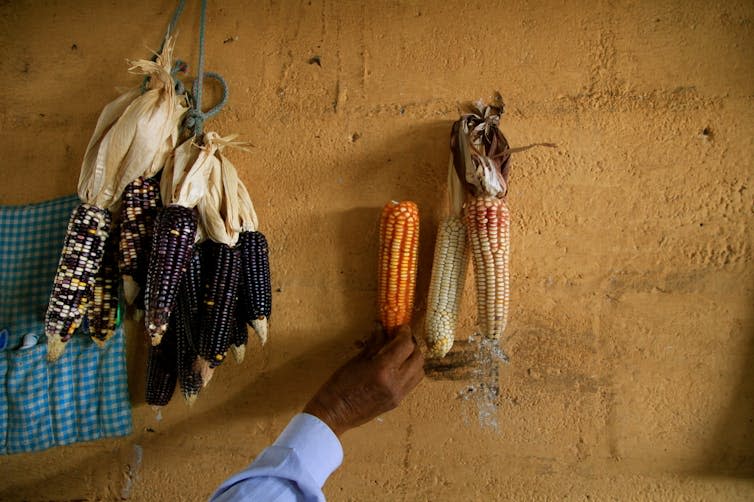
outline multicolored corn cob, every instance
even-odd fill
[[[167,405],[173,395],[177,380],[178,373],[177,364],[177,337],[171,321],[171,326],[165,333],[159,346],[149,346],[147,368],[146,403],[154,406],[162,406]]]
[[[201,358],[206,362],[210,369],[217,367],[224,361],[236,331],[236,321],[241,263],[240,253],[237,248],[211,241],[204,242],[207,267],[203,267],[204,293],[202,307],[202,318],[199,336],[198,351]]]
[[[451,137],[451,147],[457,172],[473,195],[464,205],[464,214],[471,251],[476,284],[478,324],[480,334],[488,338],[497,339],[502,335],[507,322],[509,295],[509,281],[510,217],[507,204],[508,182],[511,152],[507,140],[498,127],[504,108],[502,98],[497,93],[489,106],[479,102],[454,125]]]
[[[86,312],[88,323],[89,333],[95,343],[102,347],[106,341],[114,335],[118,316],[119,298],[118,294],[119,286],[118,261],[119,227],[115,227],[110,233],[106,241],[102,263],[95,277],[92,296],[92,300],[89,304]]]
[[[388,332],[399,326],[410,322],[414,303],[418,254],[419,228],[419,216],[416,204],[410,201],[396,202],[391,200],[383,209],[380,221],[380,242],[378,272],[378,305],[380,321]]]
[[[269,259],[269,247],[265,237],[260,231],[247,231],[240,234],[237,247],[240,251],[241,255],[240,315],[252,326],[263,344],[267,342],[268,331],[268,320],[271,313],[272,299]]]
[[[468,201],[465,206],[465,215],[475,274],[477,298],[478,321],[480,334],[489,338],[496,339],[501,336],[506,326],[509,300],[509,270],[508,266],[510,245],[509,236],[509,210],[504,200],[493,196],[478,196]]]
[[[103,258],[105,244],[111,222],[110,213],[105,209],[83,202],[72,212],[52,290],[50,301],[45,318],[45,332],[47,336],[48,358],[51,362],[56,361],[62,353],[67,342],[82,322],[88,304],[91,300],[95,277]]]
[[[170,205],[162,210],[158,219],[154,234],[148,269],[145,302],[146,311],[145,318],[146,330],[153,345],[158,345],[167,329],[171,313],[176,303],[177,294],[181,279],[191,259],[193,246],[197,229],[197,219],[193,210],[179,205]]]
[[[452,347],[458,316],[460,301],[463,291],[468,260],[468,251],[466,243],[466,229],[462,218],[454,215],[444,219],[439,226],[435,248],[428,300],[426,323],[426,337],[430,355],[436,357],[443,357]]]
[[[178,374],[183,396],[189,404],[193,404],[203,386],[203,379],[200,369],[196,367],[198,355],[198,339],[200,324],[200,307],[203,294],[202,273],[202,246],[196,244],[193,249],[191,260],[180,284],[176,309],[172,320],[177,339],[178,363]]]
[[[148,263],[152,242],[152,235],[155,225],[155,221],[161,202],[159,181],[154,178],[139,177],[126,186],[123,193],[120,216],[121,235],[119,245],[119,268],[124,281],[124,293],[127,303],[132,304],[140,291],[145,287]]]

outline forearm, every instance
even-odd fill
[[[260,454],[248,468],[236,474],[224,482],[211,498],[212,501],[271,500],[285,501],[316,500],[325,500],[321,489],[329,475],[342,463],[343,453],[339,440],[326,424],[312,415],[302,413],[295,416],[274,443]]]

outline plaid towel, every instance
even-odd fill
[[[77,196],[68,196],[56,200],[24,206],[0,206],[0,329],[7,328],[10,332],[8,348],[0,354],[0,416],[0,454],[42,450],[54,446],[107,437],[128,435],[132,430],[131,412],[128,398],[124,335],[121,327],[102,350],[86,335],[80,333],[71,338],[61,358],[54,364],[47,364],[43,321],[70,214],[79,201]],[[31,349],[19,350],[24,335],[29,333],[38,335],[41,341]]]

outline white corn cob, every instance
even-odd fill
[[[453,345],[455,329],[457,324],[460,301],[464,285],[468,259],[468,249],[466,243],[466,228],[461,214],[464,195],[463,189],[454,170],[451,157],[448,179],[448,188],[451,201],[451,214],[442,221],[438,229],[434,255],[428,301],[426,324],[426,339],[430,357],[444,357]]]

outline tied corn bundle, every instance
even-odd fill
[[[95,277],[93,289],[92,300],[87,309],[86,315],[88,320],[89,332],[94,342],[103,347],[105,342],[114,335],[118,318],[119,299],[118,294],[119,283],[117,271],[119,230],[117,226],[109,235],[106,241],[102,263]]]
[[[510,150],[507,140],[498,128],[503,109],[502,100],[498,94],[492,104],[475,103],[473,111],[464,115],[454,125],[451,140],[455,169],[473,195],[463,206],[476,284],[478,326],[481,335],[491,339],[498,339],[504,331],[507,322],[509,298],[509,276],[510,222],[507,202]]]
[[[215,154],[217,147],[209,143],[199,147],[190,139],[178,147],[167,163],[161,178],[161,194],[164,207],[157,218],[148,265],[145,296],[145,320],[146,330],[153,345],[159,345],[163,335],[167,330],[171,313],[175,306],[180,282],[191,258],[193,246],[196,240],[198,219],[194,209],[206,191],[209,174],[216,162]]]
[[[391,201],[384,206],[381,216],[379,229],[380,241],[378,271],[378,307],[380,319],[385,329],[390,332],[399,326],[410,322],[413,309],[415,291],[418,254],[419,222],[418,208],[414,202],[408,201],[399,202]]]
[[[235,336],[237,328],[238,291],[241,265],[241,256],[237,245],[240,228],[238,193],[239,180],[235,167],[221,152],[228,146],[245,148],[244,144],[233,141],[235,136],[221,137],[215,133],[207,133],[204,140],[217,145],[216,161],[210,175],[205,195],[200,201],[198,206],[203,228],[208,239],[204,244],[205,261],[206,265],[203,269],[204,291],[201,326],[198,345],[199,361],[205,386],[211,378],[213,370],[223,362]]]
[[[430,357],[444,357],[451,348],[453,344],[461,297],[463,290],[468,260],[468,251],[466,239],[466,229],[463,219],[463,203],[465,194],[464,189],[454,169],[451,156],[449,164],[448,185],[451,212],[439,225],[434,254],[428,300],[426,323],[426,338]]]
[[[149,76],[148,90],[142,94],[140,87],[129,90],[103,108],[83,159],[78,185],[78,193],[83,204],[73,212],[68,232],[87,231],[89,236],[70,234],[66,237],[45,320],[49,361],[55,361],[60,357],[67,341],[82,321],[87,303],[91,303],[95,276],[100,267],[111,218],[108,211],[118,204],[120,195],[126,185],[145,172],[157,172],[174,146],[178,133],[178,125],[186,110],[184,97],[175,95],[171,73],[172,40],[167,39],[162,53],[153,61],[134,61],[130,71]]]
[[[244,318],[246,323],[252,326],[263,345],[267,342],[268,334],[268,320],[271,314],[272,300],[271,281],[269,261],[269,248],[266,238],[258,229],[258,220],[249,194],[243,183],[239,183],[239,205],[241,221],[241,232],[238,245],[240,249],[242,259],[241,266],[241,284],[239,294],[239,315]]]
[[[197,350],[200,324],[200,306],[203,294],[202,277],[202,246],[197,244],[193,248],[191,260],[181,282],[178,294],[177,310],[172,320],[177,339],[177,346],[178,356],[177,360],[179,380],[183,396],[189,404],[193,404],[203,386],[203,380],[200,368],[198,364],[198,354]]]

